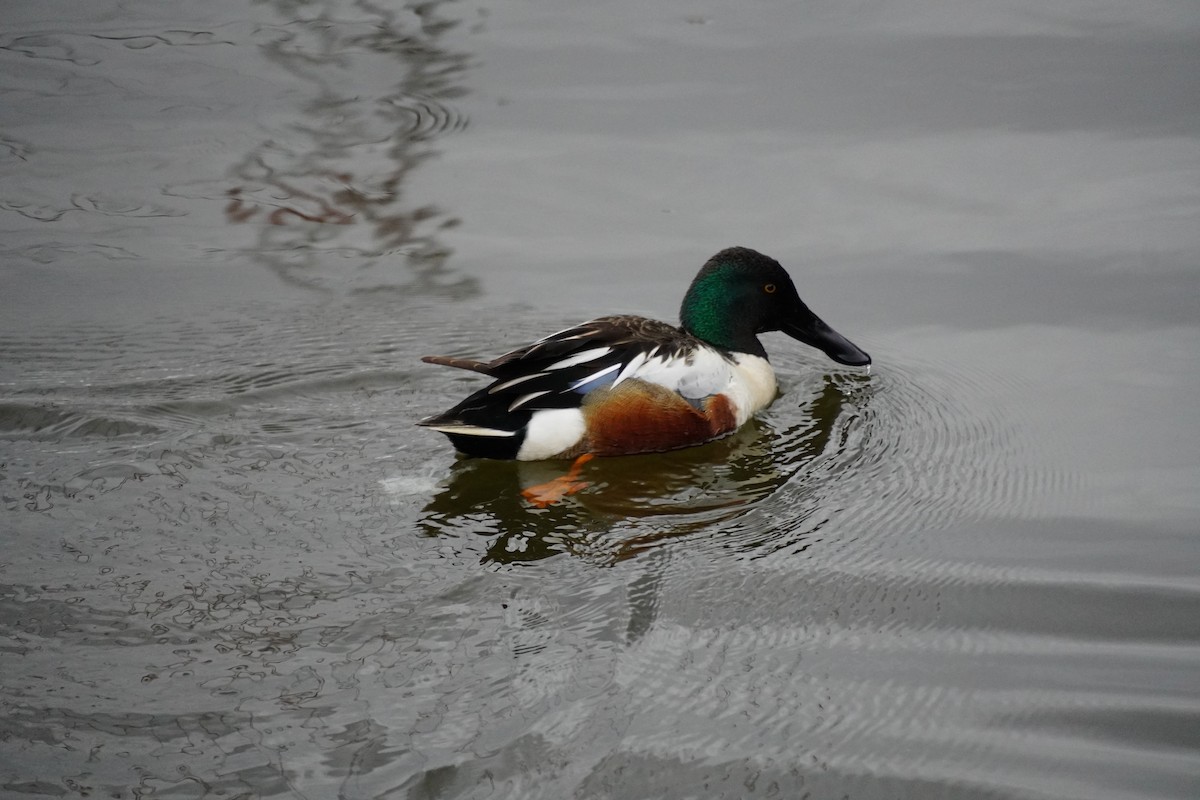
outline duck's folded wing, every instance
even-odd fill
[[[477,371],[496,379],[446,412],[422,421],[422,425],[446,430],[447,426],[465,426],[495,435],[499,432],[516,431],[528,424],[533,413],[543,410],[579,408],[589,393],[635,379],[660,386],[682,396],[698,408],[706,398],[721,392],[728,386],[732,367],[728,358],[673,326],[640,317],[622,316],[597,319],[556,333],[487,362],[449,357],[426,357],[425,361]]]

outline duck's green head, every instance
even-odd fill
[[[722,349],[767,357],[757,337],[759,333],[778,330],[804,343],[821,350],[838,363],[859,366],[871,364],[869,355],[832,329],[811,311],[800,298],[790,277],[777,261],[748,248],[734,247],[723,250],[710,258],[694,279],[683,301],[680,314],[683,329],[704,341]]]

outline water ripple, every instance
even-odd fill
[[[234,45],[235,41],[219,37],[211,31],[199,30],[167,30],[152,34],[138,34],[121,36],[93,34],[93,38],[103,41],[113,41],[130,50],[144,50],[158,45],[177,46],[204,46],[217,44]]]
[[[396,123],[396,133],[414,141],[420,141],[437,134],[464,130],[468,124],[468,118],[457,109],[437,98],[429,96],[405,95],[392,95],[380,100],[380,104],[385,108],[384,116]]]
[[[0,136],[0,161],[15,159],[23,162],[28,161],[29,157],[34,154],[36,150],[33,145],[23,140],[7,136]]]
[[[1071,476],[1046,468],[1021,430],[1021,419],[987,398],[997,393],[1021,397],[1021,388],[975,367],[928,363],[880,350],[873,373],[836,369],[791,349],[773,359],[783,388],[781,397],[758,418],[725,440],[671,453],[594,460],[582,473],[589,487],[560,506],[539,513],[522,506],[519,488],[550,479],[564,468],[556,464],[509,464],[463,460],[452,465],[444,489],[426,508],[425,524],[430,535],[466,524],[495,539],[489,553],[500,561],[527,560],[566,550],[600,561],[620,560],[692,534],[704,533],[691,546],[715,556],[731,550],[740,558],[783,557],[812,547],[835,524],[837,540],[826,545],[884,563],[897,544],[969,520],[993,516],[1018,517],[1036,514],[1041,497],[1070,490]],[[470,381],[446,371],[429,375],[444,382],[447,403],[461,395]],[[467,323],[455,335],[466,343],[487,335]],[[852,539],[870,535],[872,552],[865,556]]]
[[[873,347],[878,367],[868,376],[786,350],[774,358],[783,392],[770,409],[732,436],[699,448],[592,463],[585,492],[550,510],[526,507],[518,491],[563,466],[454,459],[443,440],[411,425],[479,384],[475,375],[420,366],[416,356],[435,349],[465,352],[495,337],[495,318],[470,309],[447,327],[445,305],[359,297],[353,304],[222,312],[220,319],[72,326],[0,338],[0,431],[6,450],[4,508],[29,531],[5,555],[33,571],[11,576],[0,603],[14,652],[63,697],[89,682],[116,698],[124,691],[167,711],[146,719],[120,703],[88,714],[66,714],[14,681],[13,730],[19,740],[38,741],[42,719],[60,736],[93,735],[160,758],[178,740],[221,759],[222,774],[264,783],[276,779],[240,760],[245,736],[269,738],[276,751],[320,758],[330,740],[381,753],[371,778],[416,797],[453,785],[463,797],[494,778],[524,797],[605,796],[605,785],[671,797],[670,781],[722,787],[729,796],[797,795],[851,787],[866,796],[1013,796],[1014,774],[1046,793],[1062,770],[1120,782],[1123,771],[1177,781],[1185,762],[1178,746],[1200,713],[1189,698],[1198,651],[1187,631],[1200,612],[1200,589],[1191,575],[1168,578],[980,556],[977,548],[953,549],[965,529],[1011,549],[1042,494],[1071,486],[1022,434],[1023,388],[969,364],[919,359]],[[558,325],[524,311],[508,313],[504,336],[519,342]],[[543,777],[528,763],[585,764]],[[222,711],[252,709],[252,723]],[[801,773],[772,766],[802,760]],[[109,785],[131,785],[117,768]]]
[[[1004,384],[1002,377],[894,357],[883,352],[869,380],[851,376],[815,377],[800,366],[798,383],[765,417],[768,421],[788,413],[796,395],[809,404],[814,381],[823,380],[844,389],[840,423],[831,427],[830,439],[788,486],[789,499],[811,504],[816,500],[827,512],[836,513],[841,527],[874,530],[877,536],[893,537],[989,515],[1024,515],[1036,509],[1038,497],[1069,483],[1066,476],[1036,466],[1028,451],[1033,447],[1021,432],[1019,419],[983,400]],[[790,370],[789,356],[780,359],[783,370]]]

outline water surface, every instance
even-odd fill
[[[626,6],[236,2],[205,3],[11,3],[0,39],[0,273],[0,497],[4,503],[0,587],[0,795],[16,797],[795,798],[1191,798],[1200,793],[1200,410],[1200,226],[1200,14],[1188,1],[1047,8],[1037,4],[663,4]],[[871,374],[840,367],[777,333],[764,337],[782,385],[778,401],[732,437],[687,451],[589,463],[584,492],[544,511],[524,505],[518,492],[563,466],[456,460],[442,436],[412,426],[480,385],[478,376],[419,363],[423,353],[492,355],[595,314],[636,311],[671,320],[693,271],[718,248],[751,245],[782,260],[812,308],[876,358]]]

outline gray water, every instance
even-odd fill
[[[1200,794],[1200,6],[1192,2],[628,3],[112,2],[8,2],[0,32],[0,632],[0,796],[139,798],[1194,798]],[[782,385],[778,401],[733,437],[688,451],[591,462],[584,492],[543,511],[524,504],[519,489],[562,472],[562,465],[457,460],[442,436],[412,426],[480,385],[478,377],[419,363],[424,353],[490,356],[593,315],[630,311],[672,320],[686,284],[709,254],[740,243],[780,259],[813,309],[876,358],[871,374],[838,366],[778,333],[764,337]]]

